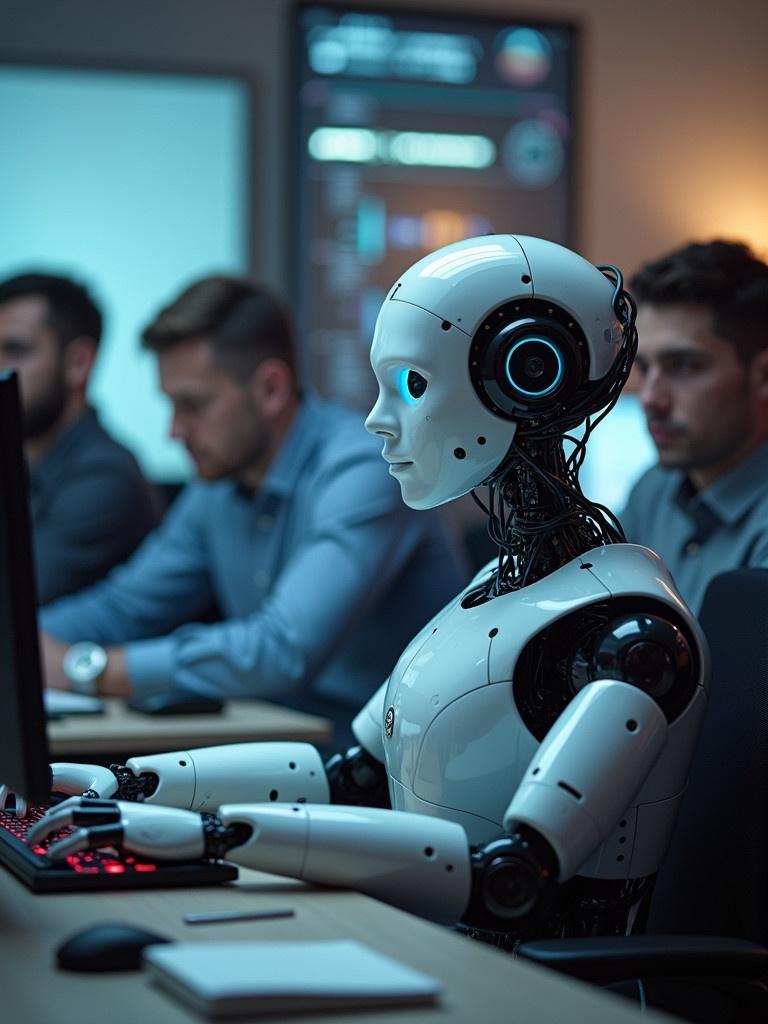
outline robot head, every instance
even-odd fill
[[[366,429],[384,439],[383,456],[400,483],[404,502],[414,508],[430,508],[462,495],[492,477],[503,464],[516,433],[542,431],[561,434],[609,403],[625,381],[632,360],[633,310],[621,288],[620,274],[611,267],[614,279],[573,252],[549,241],[523,236],[498,235],[469,239],[444,247],[413,265],[397,282],[378,315],[370,356],[380,394],[366,421]]]

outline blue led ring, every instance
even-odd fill
[[[407,404],[416,405],[422,396],[416,397],[411,394],[408,387],[408,378],[412,368],[406,367],[398,371],[397,378],[398,389],[402,397]]]
[[[547,339],[535,337],[527,337],[516,342],[511,348],[506,359],[505,366],[507,377],[511,385],[519,392],[527,397],[536,398],[544,397],[554,391],[561,383],[564,377],[565,369],[563,358],[557,346]],[[515,382],[510,371],[510,362],[516,350],[523,345],[529,344],[533,342],[537,342],[546,346],[554,353],[557,363],[557,374],[555,379],[546,389],[539,391],[530,391],[523,388]]]

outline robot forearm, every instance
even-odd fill
[[[360,746],[333,757],[324,765],[318,752],[310,744],[287,742],[261,742],[212,747],[133,757],[124,765],[113,764],[109,767],[63,763],[52,764],[53,791],[69,795],[96,797],[157,804],[191,810],[212,811],[224,801],[261,802],[300,802],[358,804],[369,806],[389,806],[387,776],[383,765]]]
[[[157,784],[152,793],[146,797],[147,802],[199,811],[214,811],[223,801],[269,802],[328,802],[330,793],[323,763],[317,750],[309,744],[294,742],[259,742],[218,746],[131,758],[125,765],[136,777],[148,775],[157,777]]]
[[[568,706],[542,742],[504,816],[505,829],[512,834],[521,827],[528,827],[547,841],[557,858],[557,881],[562,882],[573,876],[596,848],[607,838],[631,803],[664,747],[668,729],[666,718],[656,702],[636,686],[614,680],[598,680],[587,685]]]
[[[216,814],[129,802],[75,798],[53,809],[30,830],[30,841],[42,842],[66,826],[77,830],[53,842],[48,854],[55,861],[83,849],[120,845],[136,853],[167,859],[207,859],[224,857],[240,865],[321,884],[355,889],[411,912],[448,925],[463,920],[472,925],[497,929],[514,928],[520,918],[538,910],[551,886],[555,858],[543,840],[523,830],[514,836],[503,836],[481,848],[470,849],[463,827],[438,818],[375,808],[297,804],[261,804],[223,805]]]
[[[471,873],[469,845],[463,828],[454,823],[426,816],[375,808],[303,805],[262,806],[224,804],[217,815],[226,828],[249,826],[252,833],[244,843],[230,848],[226,856],[236,864],[321,884],[352,888],[409,911],[441,923],[454,923],[460,919],[470,897]]]
[[[53,791],[71,796],[84,796],[150,803],[185,809],[212,811],[223,802],[300,802],[355,804],[374,806],[389,806],[388,783],[381,737],[380,714],[386,688],[386,682],[356,717],[352,727],[360,745],[334,756],[324,765],[317,750],[309,744],[294,742],[265,742],[236,744],[133,757],[124,766],[114,764],[109,767],[63,763],[51,764]]]
[[[557,868],[556,856],[544,839],[525,827],[479,847],[470,847],[464,829],[455,823],[423,815],[373,808],[306,805],[223,805],[215,815],[203,815],[207,856],[221,856],[243,866],[325,885],[351,888],[442,924],[464,923],[501,931],[516,927],[521,919],[540,911],[552,889]]]
[[[327,802],[330,795],[326,773],[319,753],[310,744],[289,742],[265,742],[236,744],[133,757],[124,765],[103,766],[57,763],[51,765],[53,791],[69,795],[95,797],[141,802],[198,811],[214,811],[223,801],[233,799],[254,802],[270,801]]]

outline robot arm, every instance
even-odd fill
[[[666,719],[654,700],[638,688],[620,681],[600,680],[588,685],[567,708],[540,748],[504,818],[508,834],[472,849],[461,825],[437,818],[377,808],[303,803],[223,804],[214,816],[140,804],[85,800],[55,809],[29,833],[35,843],[67,825],[78,825],[78,831],[54,844],[49,855],[59,858],[86,847],[117,844],[153,857],[225,857],[240,865],[321,884],[350,887],[436,921],[450,924],[462,919],[468,924],[500,930],[513,928],[521,919],[540,912],[556,882],[566,882],[615,825],[657,758],[666,740]]]
[[[545,914],[556,884],[566,883],[612,832],[656,762],[665,743],[668,729],[666,718],[656,702],[636,686],[617,680],[598,680],[587,685],[567,707],[542,742],[504,816],[506,834],[472,851],[473,878],[472,897],[463,921],[473,926],[499,931],[509,929],[524,918]]]
[[[42,843],[48,835],[70,825],[78,830],[52,844],[48,855],[61,860],[78,850],[112,845],[123,846],[137,853],[162,859],[195,859],[225,857],[236,864],[320,884],[352,888],[441,923],[457,922],[468,901],[471,885],[470,852],[463,827],[437,818],[373,808],[300,804],[226,804],[215,815],[133,803],[84,799],[54,809],[30,831],[29,842]]]
[[[353,731],[360,744],[334,756],[324,765],[318,751],[309,744],[297,742],[264,742],[226,745],[135,757],[123,765],[114,764],[109,767],[63,763],[52,763],[52,791],[70,795],[153,803],[190,810],[213,811],[224,801],[253,802],[341,803],[388,807],[389,801],[380,726],[386,681],[353,721]]]
[[[598,680],[587,685],[566,708],[540,746],[504,816],[504,828],[512,834],[521,826],[533,830],[549,844],[557,859],[558,881],[562,882],[573,876],[588,857],[611,833],[639,790],[664,747],[668,726],[663,712],[654,699],[636,686],[618,680]]]
[[[258,802],[265,801],[327,802],[331,796],[325,769],[319,752],[309,744],[296,742],[263,742],[225,745],[134,757],[124,765],[113,764],[109,768],[68,763],[56,763],[51,766],[53,791],[92,798],[114,797],[119,800],[151,803],[188,810],[213,811],[226,799]]]

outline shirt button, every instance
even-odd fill
[[[685,545],[685,551],[686,555],[693,556],[697,555],[699,553],[700,547],[699,543],[695,541],[691,541]]]
[[[274,521],[272,516],[265,514],[258,516],[257,523],[257,528],[262,532],[266,532],[271,529]]]

